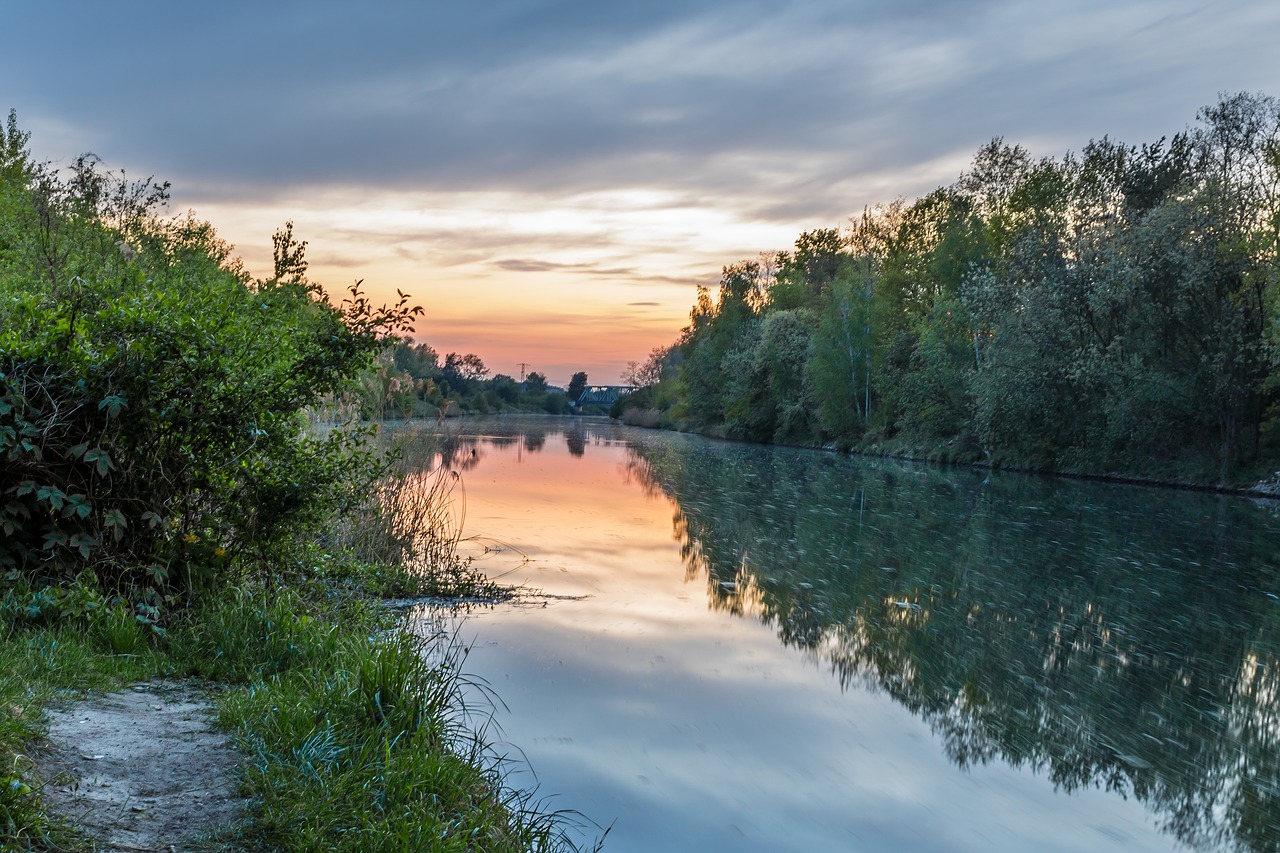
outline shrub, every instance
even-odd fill
[[[0,155],[0,459],[0,578],[40,585],[64,583],[88,566],[108,593],[147,587],[159,604],[173,602],[222,578],[240,555],[264,565],[290,533],[353,501],[382,472],[358,430],[337,430],[319,438],[304,430],[303,408],[338,389],[371,363],[387,334],[404,330],[419,312],[403,295],[395,306],[375,308],[356,283],[340,306],[331,303],[322,287],[306,279],[305,244],[294,240],[291,223],[274,235],[275,272],[269,280],[252,280],[209,225],[189,216],[163,219],[168,184],[135,182],[102,170],[93,157],[81,157],[66,177],[31,161],[12,115]]]

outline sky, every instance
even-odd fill
[[[44,1],[5,4],[5,46],[0,52],[0,110],[16,109],[36,159],[63,163],[91,151],[112,168],[172,182],[171,212],[192,210],[232,243],[256,276],[271,272],[271,234],[288,220],[308,246],[310,277],[337,294],[359,278],[374,296],[391,302],[400,288],[426,309],[415,335],[441,352],[475,352],[496,373],[542,372],[556,385],[583,369],[596,384],[616,383],[626,364],[677,338],[700,284],[715,286],[724,265],[791,246],[801,231],[842,226],[867,205],[914,198],[957,179],[979,146],[996,136],[1054,158],[1104,135],[1134,145],[1184,130],[1221,93],[1248,91],[1280,96],[1280,2],[1169,0],[633,0],[453,0],[173,3]]]

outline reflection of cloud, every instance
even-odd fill
[[[498,716],[506,738],[527,757],[544,790],[557,792],[557,806],[578,809],[604,825],[618,819],[609,840],[622,849],[826,850],[850,847],[912,851],[940,850],[1045,849],[1050,839],[1069,839],[1058,846],[1093,850],[1167,849],[1136,803],[1097,789],[1059,796],[1049,778],[994,763],[958,773],[924,723],[882,691],[840,688],[830,672],[777,643],[770,629],[708,609],[700,585],[685,584],[679,554],[669,539],[671,504],[616,485],[617,470],[628,462],[623,449],[594,445],[566,477],[567,447],[552,440],[542,454],[498,471],[499,454],[491,455],[468,489],[469,516],[501,523],[504,536],[534,557],[520,577],[551,594],[589,595],[543,608],[479,614],[467,626],[476,636],[467,669],[495,686],[509,708]],[[652,439],[659,448],[686,444],[682,436],[660,435]]]

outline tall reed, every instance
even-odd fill
[[[462,539],[466,507],[465,489],[460,474],[439,463],[440,455],[434,450],[439,439],[426,431],[401,430],[389,444],[390,468],[358,509],[336,523],[331,540],[357,560],[384,567],[394,578],[385,591],[392,594],[466,598],[502,598],[507,592],[474,568],[470,560],[459,556],[458,547]]]

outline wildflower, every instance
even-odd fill
[[[196,542],[198,537],[194,533],[190,533],[185,536],[186,542],[191,543]]]

